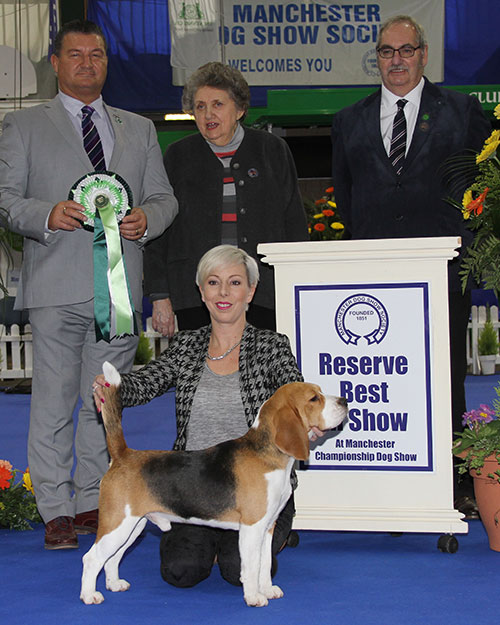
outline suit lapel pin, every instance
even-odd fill
[[[122,124],[122,121],[120,117],[115,113],[114,112],[113,117],[115,121],[116,122],[120,124]]]
[[[425,132],[429,130],[430,129],[429,118],[430,120],[430,115],[426,113],[424,113],[421,117],[421,122],[419,126],[421,130]]]
[[[258,177],[259,173],[257,169],[253,168],[250,168],[247,173],[250,178],[254,178]]]

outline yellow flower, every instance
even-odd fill
[[[334,202],[330,200],[326,202],[328,203],[327,204],[333,208],[337,208],[337,204]]]
[[[23,485],[26,490],[34,495],[34,491],[33,487],[29,470],[29,468],[27,468],[23,475]]]
[[[476,157],[476,163],[478,164],[486,159],[494,153],[500,144],[500,139],[484,145],[482,152]]]
[[[334,222],[331,224],[331,228],[335,230],[340,230],[344,229],[344,225],[342,223],[338,222]]]
[[[492,131],[491,135],[490,135],[487,140],[486,138],[485,145],[488,145],[493,142],[498,141],[500,140],[500,129],[495,129],[497,130]]]
[[[319,219],[323,217],[324,216],[323,213],[320,213],[313,216],[314,219]]]
[[[494,116],[498,119],[500,119],[500,103],[495,107],[494,112]]]
[[[466,209],[467,207],[473,199],[472,191],[470,188],[465,191],[463,198],[462,203],[463,208]]]

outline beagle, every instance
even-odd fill
[[[127,448],[121,424],[120,375],[112,365],[106,362],[102,369],[110,387],[102,387],[105,394],[102,412],[112,464],[100,483],[99,524],[95,543],[84,556],[80,599],[86,604],[100,604],[105,598],[96,588],[96,578],[104,565],[107,589],[114,592],[127,590],[131,584],[118,576],[119,563],[126,550],[138,537],[149,519],[163,531],[169,530],[171,521],[192,523],[239,530],[239,546],[241,561],[241,578],[245,601],[250,606],[266,606],[269,599],[283,597],[283,591],[271,581],[271,543],[274,523],[291,494],[290,474],[295,459],[306,460],[309,456],[309,437],[313,432],[320,434],[339,425],[347,415],[346,399],[324,395],[316,384],[296,382],[282,386],[263,404],[253,425],[244,436],[200,451],[138,451]]]

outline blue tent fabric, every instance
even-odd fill
[[[109,47],[109,65],[108,78],[102,95],[109,104],[130,110],[147,112],[180,110],[182,88],[172,85],[172,72],[170,64],[170,42],[167,0],[87,0],[87,17],[101,26],[107,38]],[[500,84],[500,49],[497,31],[500,20],[500,2],[496,0],[445,0],[445,85]],[[267,99],[267,87],[251,87],[251,106],[265,106]]]

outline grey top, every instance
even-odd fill
[[[227,440],[239,437],[246,433],[248,429],[239,386],[239,371],[226,375],[220,375],[213,372],[206,362],[199,383],[194,396],[190,418],[187,428],[186,450],[203,449]]]

